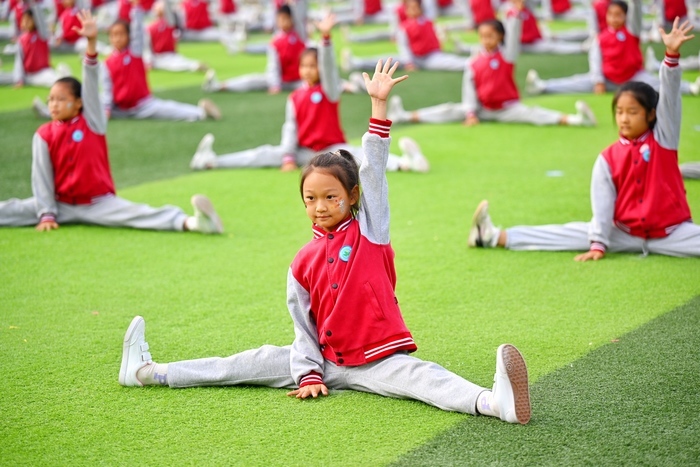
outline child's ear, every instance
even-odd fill
[[[351,191],[349,195],[350,195],[351,206],[353,206],[359,203],[359,186],[355,185]]]
[[[651,109],[647,116],[647,122],[650,123],[656,120],[656,109],[654,108],[655,109]]]
[[[83,103],[81,98],[76,98],[75,102],[78,107],[79,110],[82,110],[83,108]]]

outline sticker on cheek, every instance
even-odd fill
[[[338,207],[341,212],[341,213],[345,213],[346,210],[345,205],[346,204],[344,199],[340,199],[338,203]]]
[[[68,102],[66,105],[67,108],[70,109],[73,107],[73,103],[72,102]]]

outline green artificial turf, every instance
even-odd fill
[[[433,165],[429,174],[388,174],[400,305],[419,347],[418,357],[435,361],[478,384],[491,385],[496,347],[507,340],[521,348],[528,362],[533,390],[533,422],[527,428],[442,411],[417,403],[352,392],[334,392],[328,399],[301,402],[284,397],[285,391],[257,388],[203,388],[183,390],[120,387],[117,382],[123,334],[134,314],[144,315],[153,357],[160,362],[230,354],[267,343],[285,346],[294,338],[284,294],[287,269],[297,250],[312,237],[298,192],[298,174],[256,169],[191,173],[187,166],[198,141],[207,131],[216,134],[215,150],[225,152],[279,141],[285,96],[214,94],[226,117],[220,122],[111,121],[108,134],[111,163],[120,196],[154,205],[175,204],[189,211],[189,196],[200,191],[211,197],[228,232],[219,237],[67,225],[55,232],[39,233],[30,228],[0,230],[0,440],[0,458],[5,465],[179,464],[256,465],[341,465],[511,463],[528,464],[691,463],[698,451],[688,440],[697,429],[698,400],[685,387],[697,387],[697,371],[676,358],[691,356],[698,337],[697,315],[700,275],[697,259],[611,255],[599,263],[574,263],[572,253],[516,252],[467,249],[466,236],[471,215],[480,199],[489,198],[494,221],[500,225],[556,223],[590,219],[589,184],[591,167],[599,151],[617,138],[610,114],[610,96],[547,96],[524,99],[528,103],[572,112],[575,99],[585,97],[601,120],[596,129],[487,124],[468,129],[459,125],[395,125],[393,150],[400,136],[414,136]],[[30,196],[31,136],[40,123],[27,108],[32,96],[44,89],[0,90],[0,199]],[[459,99],[461,74],[418,72],[397,89],[408,109]],[[195,103],[201,96],[201,74],[153,74],[150,81],[158,96]],[[700,161],[700,109],[696,98],[684,97],[680,159]],[[522,56],[518,69],[519,84],[530,66],[542,69],[542,76],[586,71],[585,57]],[[367,96],[343,96],[342,115],[347,134],[355,144],[366,128],[369,109]],[[251,71],[261,71],[265,59],[222,56],[216,45],[182,45],[222,70],[237,73],[233,63],[245,60]],[[700,211],[700,182],[688,181],[687,190],[692,212]],[[677,399],[662,392],[664,381],[679,395]],[[600,404],[606,399],[616,402],[607,413]]]

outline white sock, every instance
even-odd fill
[[[477,399],[476,409],[478,413],[484,415],[488,416],[499,417],[500,415],[498,408],[493,401],[493,395],[492,391],[488,390],[483,390],[479,395]]]
[[[196,217],[192,216],[189,216],[185,221],[185,225],[188,231],[198,231],[198,221]]]
[[[493,227],[493,236],[489,243],[491,247],[497,247],[499,238],[500,237],[501,229],[496,227]]]
[[[137,371],[137,379],[145,386],[148,385],[168,385],[167,376],[168,364],[158,364],[154,362],[148,364]]]
[[[567,124],[573,126],[581,126],[583,123],[584,118],[582,114],[576,113],[578,114],[573,114],[567,115]]]

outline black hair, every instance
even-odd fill
[[[300,60],[307,55],[313,55],[316,60],[318,60],[318,49],[315,47],[307,47],[302,53],[300,57]]]
[[[493,19],[481,22],[477,27],[477,28],[483,25],[489,26],[493,28],[497,33],[501,35],[502,38],[500,43],[504,43],[505,37],[505,29],[503,24],[500,20],[496,19]]]
[[[122,25],[124,27],[128,37],[130,38],[130,22],[123,19],[117,19],[110,27],[110,29],[118,25]]]
[[[305,179],[315,170],[319,170],[327,173],[338,179],[348,193],[351,194],[354,188],[359,186],[359,167],[353,155],[347,150],[341,149],[337,151],[321,153],[313,157],[303,170],[300,179],[300,192],[303,201],[304,197],[303,187]],[[352,215],[355,216],[359,209],[359,199],[350,207]]]
[[[55,81],[54,84],[65,84],[69,89],[74,98],[81,98],[81,83],[76,78],[72,77],[62,77]]]
[[[657,106],[659,95],[649,84],[637,81],[629,81],[621,86],[614,95],[612,106],[613,116],[615,116],[618,99],[624,93],[628,93],[646,110],[647,117]],[[649,128],[653,129],[656,123],[656,117],[649,123]]]
[[[293,17],[291,7],[287,4],[283,4],[278,8],[276,13],[279,15],[286,15],[290,17],[291,18]]]
[[[421,8],[422,10],[423,6],[422,1],[420,0],[406,0],[406,2],[410,1],[414,1],[414,2],[418,3],[418,4]]]
[[[608,10],[611,6],[615,5],[618,6],[627,16],[628,10],[628,5],[626,1],[622,0],[612,0],[608,6]]]

